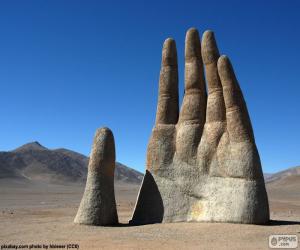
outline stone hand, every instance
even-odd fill
[[[140,224],[163,222],[190,221],[207,221],[264,224],[269,220],[269,205],[259,156],[255,142],[251,123],[243,95],[228,57],[219,55],[213,32],[209,31],[204,32],[201,44],[198,31],[192,28],[186,33],[185,50],[185,91],[182,105],[179,113],[178,88],[178,73],[176,45],[174,39],[167,39],[163,46],[156,120],[148,146],[147,155],[147,169],[141,188],[131,223]]]

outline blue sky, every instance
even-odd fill
[[[275,172],[285,168],[300,164],[300,101],[299,63],[300,47],[300,1],[145,1],[35,0],[2,0],[0,4],[0,105],[1,109],[0,138],[0,151],[10,150],[30,141],[37,141],[49,148],[65,147],[85,154],[89,153],[94,133],[97,127],[108,126],[113,130],[116,142],[117,160],[140,171],[144,171],[147,144],[155,118],[162,42],[168,37],[173,37],[177,43],[179,60],[180,88],[180,98],[183,94],[183,62],[185,32],[190,27],[196,27],[201,34],[207,29],[214,29],[221,53],[227,54],[231,59],[248,105],[263,166],[264,172]]]

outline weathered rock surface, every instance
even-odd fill
[[[131,223],[136,224],[143,224],[165,222],[192,221],[206,221],[263,224],[269,221],[269,205],[259,156],[256,146],[251,123],[243,96],[229,59],[225,56],[220,57],[213,32],[207,30],[203,36],[201,45],[197,29],[191,29],[187,31],[185,46],[185,93],[180,113],[178,102],[178,77],[176,45],[174,39],[167,39],[163,47],[156,121],[150,140],[147,153],[147,168],[133,215]]]
[[[88,173],[85,190],[76,216],[74,220],[75,223],[93,225],[112,225],[118,223],[118,218],[115,199],[114,188],[115,153],[115,147],[113,133],[107,128],[102,128],[97,130],[94,140],[91,154],[88,167]]]

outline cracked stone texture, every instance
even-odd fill
[[[88,167],[88,172],[85,190],[76,216],[74,220],[75,223],[91,225],[97,225],[101,226],[110,225],[118,224],[118,218],[115,199],[114,188],[115,153],[115,147],[113,133],[107,128],[101,128],[96,131],[93,144]]]
[[[187,31],[185,45],[185,92],[181,109],[179,114],[178,93],[178,74],[176,45],[174,40],[169,38],[164,43],[162,53],[162,61],[160,74],[158,102],[156,120],[148,146],[147,155],[147,170],[139,194],[131,222],[133,224],[143,224],[165,222],[195,221],[245,223],[258,224],[263,224],[269,221],[269,205],[259,156],[256,146],[251,123],[244,98],[230,62],[228,56],[220,56],[212,30],[206,31],[200,43],[198,31],[192,28]]]

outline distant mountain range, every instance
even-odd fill
[[[300,196],[300,166],[281,171],[277,173],[273,174],[267,178],[266,182],[267,192],[268,190],[269,199],[273,201],[273,208],[277,200],[277,206],[284,207],[288,203],[292,204],[295,207],[299,206]]]
[[[84,182],[87,174],[88,157],[79,153],[63,148],[51,150],[43,146],[38,142],[31,142],[20,147],[12,151],[4,152],[0,152],[0,179],[8,178],[45,181],[54,182]],[[264,176],[266,182],[269,186],[288,185],[300,190],[300,165],[274,174],[265,173]],[[116,181],[139,184],[142,180],[143,174],[118,162],[116,163],[115,178]]]
[[[300,178],[300,166],[295,167],[289,168],[287,169],[274,174],[265,174],[266,183],[267,182],[271,182],[278,181],[291,178],[294,178],[298,176]],[[298,180],[300,181],[300,179]]]
[[[84,182],[87,174],[88,157],[79,153],[63,148],[51,150],[43,146],[38,142],[31,142],[20,147],[12,151],[6,152],[0,152],[0,180],[4,178],[13,178],[44,181],[55,182]],[[117,162],[115,172],[115,180],[123,182],[139,184],[142,180],[143,174],[122,164]]]
[[[284,197],[287,198],[291,197],[296,198],[300,201],[300,166],[295,167],[289,168],[283,171],[273,174],[266,179],[266,183],[269,190],[273,190],[273,195],[276,196],[284,194]]]

